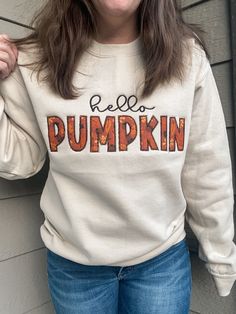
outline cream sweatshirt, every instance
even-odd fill
[[[31,177],[41,169],[48,153],[50,163],[48,176],[41,195],[40,206],[46,217],[39,230],[45,246],[56,253],[73,261],[88,265],[128,266],[143,262],[161,253],[185,237],[184,220],[185,216],[199,242],[199,258],[204,261],[207,269],[213,277],[219,296],[228,296],[236,278],[236,246],[233,241],[234,233],[233,211],[234,201],[232,181],[232,168],[225,122],[221,102],[211,67],[204,52],[193,39],[189,40],[191,47],[191,59],[186,57],[186,74],[182,84],[176,81],[156,88],[152,95],[144,100],[139,99],[144,77],[140,37],[127,44],[102,44],[96,41],[86,50],[77,66],[72,83],[83,90],[83,95],[73,100],[66,100],[51,91],[46,82],[39,82],[29,68],[17,65],[16,69],[5,79],[0,81],[0,177],[12,180]],[[29,48],[27,53],[19,51],[18,63],[30,62],[35,54]]]

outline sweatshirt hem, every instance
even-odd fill
[[[162,253],[185,238],[186,234],[185,230],[180,227],[184,225],[182,223],[176,231],[176,232],[171,235],[165,242],[153,250],[141,256],[134,258],[121,262],[113,262],[103,263],[99,262],[95,263],[90,258],[90,262],[87,258],[83,258],[81,253],[81,256],[75,254],[76,250],[75,246],[74,246],[60,237],[51,230],[49,231],[47,227],[43,223],[40,228],[40,232],[42,240],[47,248],[57,254],[65,258],[78,263],[86,265],[95,265],[116,266],[120,266],[122,267],[135,265],[146,261]],[[80,249],[78,247],[77,251]]]

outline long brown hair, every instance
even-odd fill
[[[43,80],[47,82],[55,92],[60,94],[65,99],[72,99],[79,96],[78,90],[72,83],[73,74],[76,68],[76,65],[84,51],[89,47],[91,40],[97,32],[96,9],[91,1],[85,0],[47,0],[45,4],[36,13],[33,17],[29,25],[32,30],[29,35],[22,38],[10,38],[16,45],[18,49],[24,51],[27,45],[34,44],[39,48],[40,53],[36,60],[32,63],[26,65],[34,65],[34,71],[36,71],[38,80],[40,71],[46,70]],[[211,59],[205,43],[204,36],[205,31],[197,24],[186,23],[183,19],[182,14],[182,9],[177,0],[142,0],[138,8],[137,17],[137,25],[143,47],[143,55],[145,75],[145,80],[142,92],[141,97],[149,96],[158,85],[168,82],[174,78],[182,80],[184,73],[185,63],[184,52],[184,39],[189,38],[195,38],[196,42],[203,48],[206,53],[207,58]]]

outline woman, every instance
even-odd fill
[[[180,8],[175,0],[129,0],[57,1],[49,0],[34,19],[34,32],[22,39],[1,38],[1,68],[2,72],[1,89],[0,159],[1,177],[8,179],[29,178],[42,168],[48,151],[50,162],[48,177],[39,203],[46,219],[40,229],[42,239],[47,249],[48,283],[56,313],[158,313],[187,314],[190,308],[192,279],[189,253],[184,226],[185,216],[199,241],[199,257],[206,262],[206,267],[213,277],[219,296],[225,296],[229,294],[236,277],[236,247],[234,241],[232,169],[225,122],[219,95],[200,28],[183,21]]]

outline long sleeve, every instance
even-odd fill
[[[193,104],[188,147],[187,148],[184,166],[182,170],[182,188],[187,204],[186,219],[197,238],[199,242],[198,257],[205,262],[205,266],[213,278],[219,296],[228,296],[236,278],[236,246],[233,240],[234,236],[234,222],[233,217],[234,199],[232,175],[232,166],[226,129],[226,125],[221,102],[215,79],[209,62],[206,58],[204,53],[199,73],[204,73],[196,80],[194,100]]]
[[[5,79],[0,81],[0,177],[2,177],[10,180],[27,178],[37,173],[42,167],[45,161],[47,149],[37,122],[33,108],[18,65],[17,65],[14,71]]]

